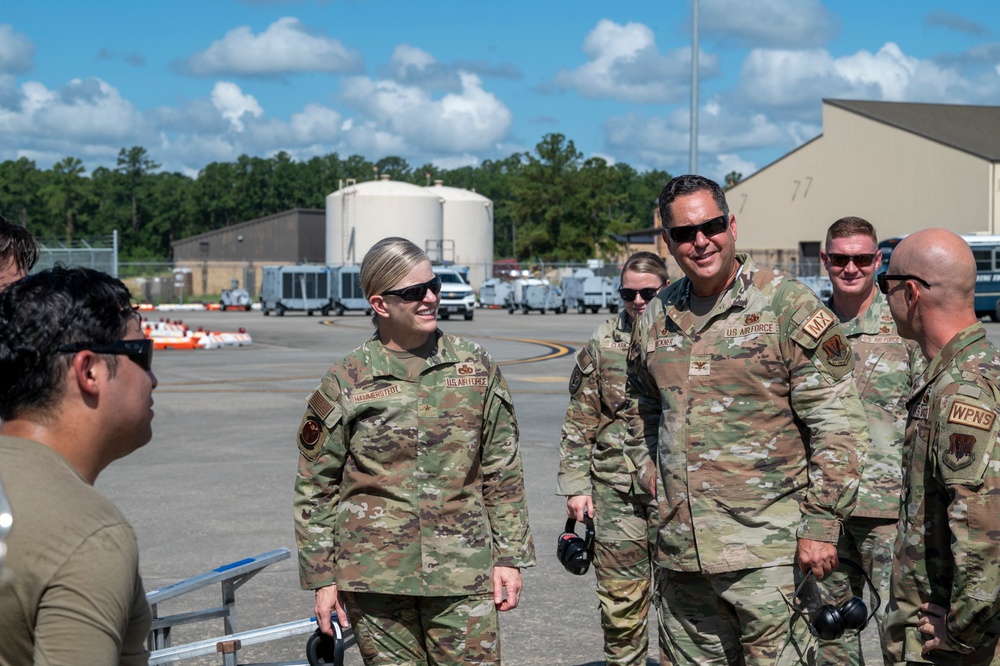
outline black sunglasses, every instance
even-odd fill
[[[637,295],[641,295],[644,301],[647,302],[651,301],[656,295],[660,288],[645,287],[637,290],[623,287],[620,287],[618,291],[622,299],[627,302],[633,302],[636,298]]]
[[[398,289],[382,292],[382,296],[394,295],[399,297],[406,302],[415,302],[422,301],[425,297],[427,291],[429,290],[436,295],[440,294],[442,283],[440,276],[436,276],[427,282]]]
[[[882,294],[887,295],[889,291],[889,281],[895,281],[914,280],[926,288],[931,288],[931,284],[919,277],[913,275],[899,274],[884,274],[877,275],[876,280],[879,290]]]
[[[725,231],[729,225],[729,218],[725,214],[696,225],[670,227],[666,230],[673,242],[678,243],[686,243],[694,241],[699,231],[707,237],[716,235]]]
[[[100,354],[124,355],[147,371],[151,371],[152,358],[154,346],[152,339],[136,339],[134,340],[122,340],[112,343],[77,343],[61,346],[56,351],[60,353],[77,353],[81,351],[89,351]]]
[[[860,254],[854,255],[835,253],[827,253],[827,256],[833,266],[842,268],[853,262],[856,267],[862,268],[870,266],[874,260],[877,254]]]

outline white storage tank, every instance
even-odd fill
[[[422,249],[438,248],[442,238],[442,198],[428,188],[389,179],[388,175],[379,180],[358,183],[348,180],[346,185],[326,197],[326,264],[334,266],[359,264],[367,252],[377,241],[389,236],[398,236],[408,239]]]
[[[488,198],[469,190],[445,186],[442,181],[436,180],[433,186],[425,188],[443,200],[443,231],[442,260],[452,261],[457,265],[469,267],[469,282],[478,291],[485,280],[493,277],[493,245],[494,241],[493,202]],[[453,247],[454,256],[449,256]]]

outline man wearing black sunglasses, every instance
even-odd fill
[[[925,229],[905,237],[892,252],[888,273],[880,280],[900,334],[919,343],[929,365],[909,393],[904,451],[905,459],[899,534],[895,546],[891,595],[886,622],[889,662],[977,665],[1000,664],[1000,613],[997,586],[1000,579],[1000,550],[997,535],[1000,531],[1000,395],[1000,354],[975,314],[976,261],[966,241],[945,229]]]
[[[152,621],[138,569],[138,549],[133,531],[119,510],[92,486],[104,467],[147,443],[151,437],[152,392],[158,382],[151,370],[151,344],[144,338],[126,287],[118,279],[90,269],[56,267],[25,277],[0,295],[0,476],[14,516],[7,542],[6,574],[0,580],[0,664],[19,664],[42,660],[50,664],[145,664],[149,656],[144,644]]]
[[[852,379],[854,358],[834,315],[802,284],[755,265],[748,255],[736,253],[737,225],[719,185],[699,175],[673,178],[660,195],[659,210],[668,249],[685,274],[652,301],[633,331],[628,370],[630,395],[637,402],[639,430],[626,446],[642,484],[658,497],[661,519],[658,542],[661,643],[666,645],[672,663],[744,663],[748,665],[809,663],[815,643],[805,622],[792,620],[787,609],[799,572],[811,570],[819,579],[837,567],[836,544],[842,523],[852,508],[868,436],[863,409]]]
[[[860,217],[843,217],[829,226],[821,258],[832,282],[833,293],[827,304],[837,316],[851,347],[855,361],[855,379],[866,413],[871,439],[855,508],[846,522],[838,546],[838,556],[861,564],[881,599],[888,600],[901,493],[903,433],[901,426],[906,420],[905,397],[924,366],[922,353],[915,342],[900,338],[887,303],[875,285],[875,274],[882,262],[874,226]],[[863,663],[861,641],[853,630],[832,641],[820,640],[816,664],[834,666]],[[822,581],[824,602],[838,607],[855,596],[862,597],[865,581],[861,574],[841,569]],[[884,608],[878,608],[875,617],[884,650]]]

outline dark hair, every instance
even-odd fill
[[[870,237],[877,247],[878,239],[873,225],[863,218],[851,216],[847,216],[836,220],[829,228],[826,237],[825,245],[829,245],[830,241],[835,238],[841,238],[855,236],[866,236]]]
[[[676,177],[669,181],[659,195],[658,202],[660,218],[664,229],[668,228],[672,222],[670,206],[676,198],[697,193],[701,191],[706,191],[710,192],[719,210],[728,218],[729,214],[729,207],[722,189],[716,182],[699,175],[689,174]]]
[[[39,248],[33,236],[25,227],[9,221],[0,214],[0,266],[12,260],[17,268],[27,273],[33,268],[39,257]]]
[[[136,317],[129,290],[120,280],[90,268],[57,266],[26,277],[15,283],[0,295],[0,419],[7,420],[30,413],[53,408],[58,402],[63,391],[65,373],[73,355],[55,351],[61,346],[74,343],[114,343],[124,338],[130,320]],[[117,360],[114,356],[104,355],[111,373],[115,372]]]

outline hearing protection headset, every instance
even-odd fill
[[[584,538],[580,538],[575,531],[576,520],[571,517],[567,520],[564,532],[559,536],[557,544],[557,557],[567,571],[576,575],[586,575],[593,557],[593,549],[595,537],[595,531],[593,519],[585,513],[584,518]]]
[[[824,640],[837,640],[848,630],[854,629],[859,633],[865,628],[881,604],[881,599],[876,588],[862,567],[853,561],[841,558],[840,562],[847,565],[862,575],[875,596],[875,609],[869,614],[865,603],[860,597],[856,596],[838,606],[824,604],[809,616],[793,602],[793,610],[803,617],[808,619],[810,628],[813,634]],[[807,579],[813,575],[810,569],[796,588],[794,597],[797,598]]]

